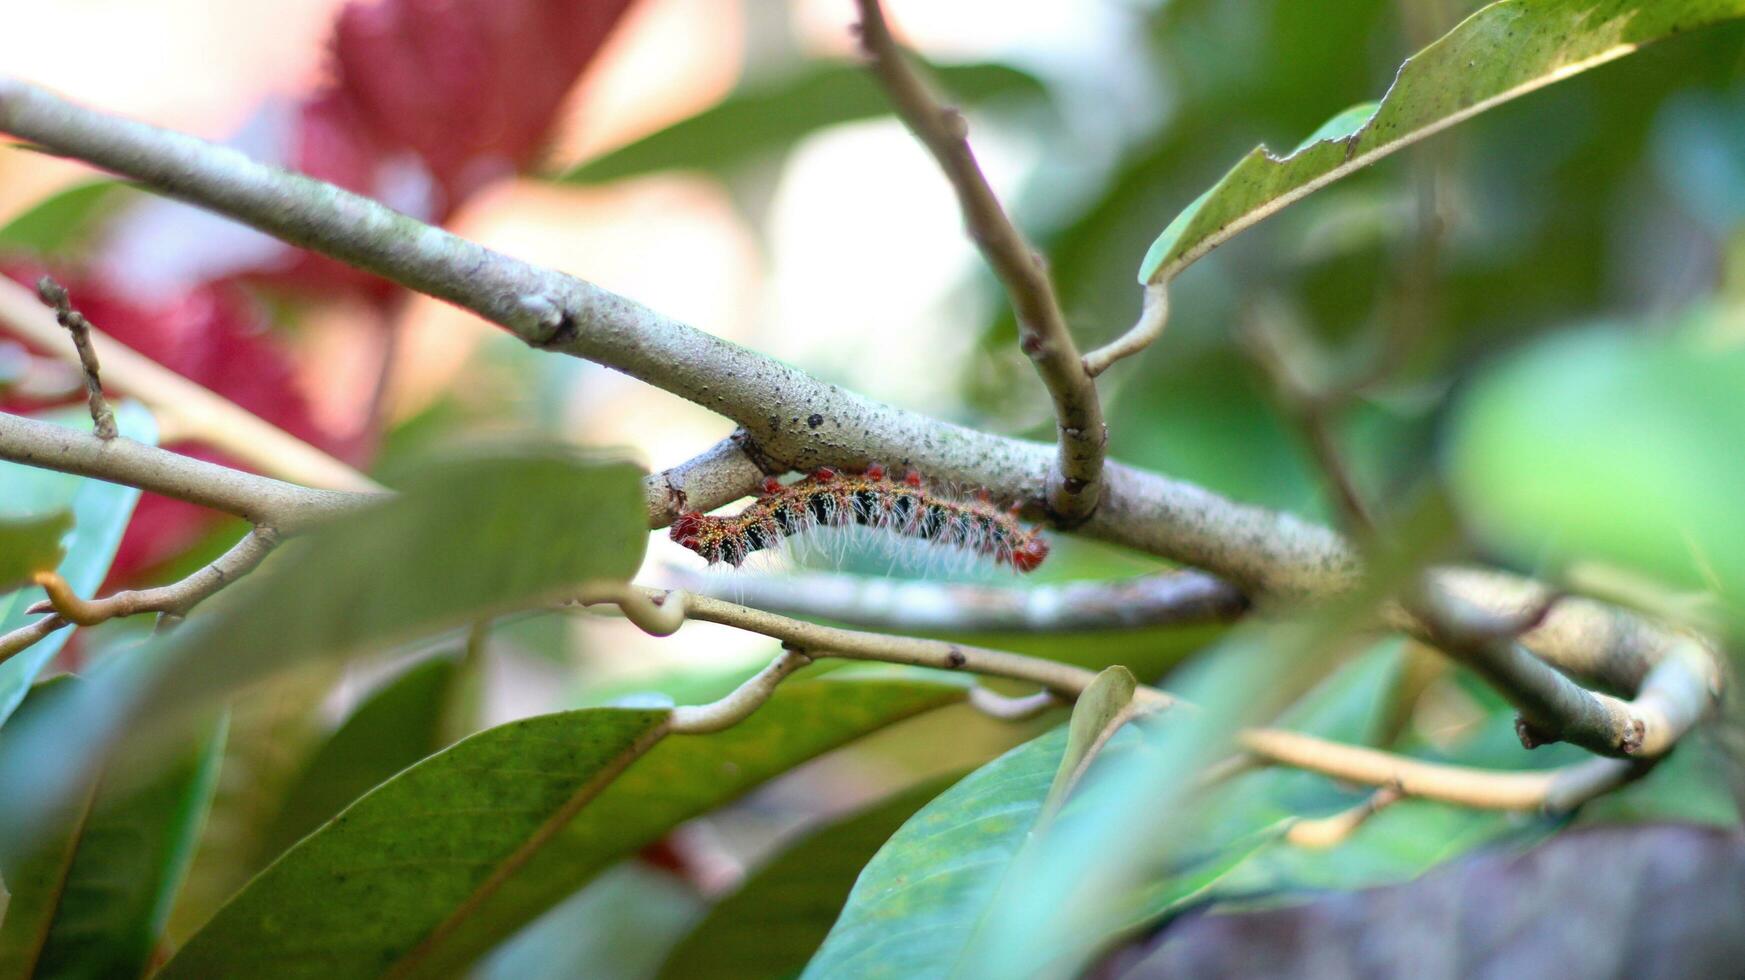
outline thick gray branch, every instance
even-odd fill
[[[766,476],[779,475],[779,470],[771,473],[757,457],[757,451],[748,434],[741,430],[692,459],[646,478],[644,482],[644,490],[651,528],[665,527],[686,511],[709,511],[755,492]]]
[[[236,150],[79,106],[19,80],[0,78],[0,130],[135,179],[159,191],[229,216],[296,245],[305,246],[478,313],[536,346],[580,356],[632,375],[741,423],[769,458],[793,469],[862,465],[873,460],[919,469],[933,479],[990,489],[998,497],[1026,502],[1039,514],[1055,448],[984,433],[885,405],[818,380],[779,361],[696,330],[583,280],[497,253],[337,187],[254,161]],[[1356,576],[1352,553],[1337,534],[1291,516],[1240,505],[1198,487],[1109,463],[1103,499],[1081,531],[1215,572],[1253,596],[1305,596],[1339,590]]]
[[[919,469],[934,479],[990,489],[997,496],[1021,501],[1040,514],[1055,447],[984,433],[888,406],[811,377],[788,365],[693,329],[583,280],[502,255],[330,185],[255,162],[237,151],[81,107],[22,81],[0,78],[0,129],[140,181],[150,187],[470,309],[540,347],[588,358],[651,383],[741,423],[767,463],[798,469],[860,465],[873,460]],[[1109,462],[1100,504],[1079,531],[1212,572],[1258,602],[1321,598],[1355,584],[1360,569],[1350,544],[1330,530],[1292,516],[1236,503],[1191,484]],[[225,510],[290,531],[301,520],[368,498],[320,493],[171,455],[172,461],[119,438],[109,455],[65,429],[43,435],[10,418],[0,423],[0,457],[125,483]],[[1553,662],[1605,660],[1608,672],[1641,676],[1653,666],[1653,653],[1674,642],[1670,633],[1593,605],[1562,604],[1545,626],[1524,638],[1530,649]],[[1485,608],[1495,608],[1494,596],[1532,587],[1517,579],[1450,579],[1456,594]],[[1603,638],[1605,651],[1570,648],[1584,636]]]
[[[1519,729],[1523,743],[1529,748],[1551,741],[1567,741],[1603,755],[1623,757],[1643,755],[1648,739],[1650,718],[1633,702],[1590,691],[1527,650],[1515,637],[1491,629],[1495,617],[1463,600],[1432,588],[1424,590],[1413,601],[1428,640],[1482,676],[1520,711]],[[1706,679],[1710,695],[1718,694],[1718,676],[1711,666],[1705,673],[1701,667],[1714,661],[1694,644],[1688,644],[1694,655],[1688,663],[1669,650],[1657,670],[1672,666]]]
[[[379,499],[377,494],[316,490],[252,474],[142,444],[124,437],[105,440],[84,432],[25,417],[0,413],[0,459],[12,462],[120,483],[219,510],[288,532]]]

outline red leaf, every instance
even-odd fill
[[[445,216],[484,184],[526,168],[535,158],[564,98],[629,4],[629,0],[378,0],[347,5],[339,17],[333,48],[339,76],[329,94],[349,101],[370,125],[369,135],[385,146],[406,148],[417,154],[447,196],[437,215]]]

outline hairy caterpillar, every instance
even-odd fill
[[[912,470],[901,480],[888,479],[884,466],[875,463],[859,474],[844,474],[825,467],[794,483],[784,485],[773,477],[764,481],[763,495],[735,516],[710,516],[694,511],[682,514],[672,525],[669,537],[712,563],[725,562],[738,568],[751,553],[774,548],[813,529],[867,527],[984,556],[1021,572],[1033,571],[1046,557],[1050,548],[1037,529],[1027,528],[1016,519],[1014,512],[995,508],[984,491],[967,500],[933,493],[923,487],[921,476]]]

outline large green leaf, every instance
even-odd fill
[[[229,721],[219,786],[206,820],[184,886],[179,890],[166,933],[168,947],[179,947],[273,857],[262,843],[292,781],[301,773],[310,754],[320,745],[329,724],[318,714],[341,677],[342,665],[319,662],[270,678],[227,702]]]
[[[903,823],[950,784],[949,779],[927,781],[816,830],[772,859],[711,909],[707,917],[671,952],[660,973],[671,980],[695,977],[755,979],[798,976],[828,934],[864,866]]]
[[[1745,350],[1719,336],[1708,339],[1690,331],[1670,337],[1633,336],[1617,329],[1594,329],[1556,337],[1496,367],[1472,388],[1457,413],[1448,467],[1462,509],[1492,542],[1524,560],[1558,564],[1597,559],[1682,588],[1709,588],[1723,595],[1736,622],[1745,606],[1745,513],[1740,510],[1738,488],[1745,485],[1745,463],[1735,435],[1745,429]]]
[[[979,917],[1039,816],[1067,743],[1064,725],[1011,751],[976,771],[923,808],[895,833],[861,873],[838,920],[803,975],[820,978],[945,976],[952,969],[979,922]]]
[[[1036,876],[1039,849],[1061,844],[1038,827],[1069,740],[1067,725],[1007,753],[946,792],[907,823],[867,865],[841,917],[807,972],[811,977],[961,976],[990,963],[987,938],[1007,936],[1000,927],[1013,902],[1058,903],[1058,897],[1025,894],[1012,883]],[[1094,949],[1103,939],[1144,925],[1202,895],[1275,839],[1293,813],[1289,809],[1249,805],[1225,811],[1227,819],[1178,822],[1198,832],[1179,850],[1189,856],[1157,864],[1137,841],[1111,844],[1130,862],[1150,869],[1150,877],[1112,903],[1118,911],[1106,934],[1087,943]],[[1294,719],[1299,723],[1356,739],[1379,700],[1376,692],[1390,680],[1399,651],[1393,645],[1372,655],[1307,698]],[[1159,765],[1155,736],[1142,739],[1130,731],[1111,742],[1102,766],[1126,771]],[[1085,816],[1103,802],[1094,791],[1087,797],[1076,793],[1056,819],[1069,832],[1083,826]],[[1086,723],[1078,741],[1086,743],[1100,724]],[[1334,792],[1335,808],[1353,795]]]
[[[262,857],[276,856],[377,785],[446,746],[449,741],[446,714],[457,683],[464,683],[459,658],[442,656],[418,663],[365,700],[312,756],[286,794],[283,805],[265,834]]]
[[[56,569],[76,593],[88,597],[104,582],[140,492],[133,488],[0,461],[0,506],[20,512],[41,512],[70,507],[73,514],[73,531],[66,541],[67,553]],[[4,723],[23,698],[42,669],[63,646],[72,630],[62,629],[0,664],[0,723]],[[119,434],[150,445],[156,441],[156,424],[151,414],[135,402],[125,401],[115,408]],[[40,588],[30,587],[0,597],[0,636],[33,620],[24,610],[46,597]],[[89,431],[92,422],[83,408],[50,413],[44,419]]]
[[[403,493],[314,529],[224,595],[221,610],[190,621],[171,635],[116,657],[0,753],[0,844],[14,847],[66,798],[81,769],[94,764],[123,731],[136,742],[200,706],[299,663],[367,652],[548,598],[586,579],[628,577],[639,566],[647,534],[637,467],[542,451],[442,465],[408,482]]]
[[[172,902],[192,857],[194,841],[217,781],[225,724],[201,725],[197,744],[181,754],[174,764],[139,785],[117,773],[107,773],[56,836],[27,859],[3,868],[15,891],[9,915],[0,926],[0,976],[91,977],[142,975],[162,938]],[[77,683],[70,678],[56,678],[49,685]],[[34,698],[20,712],[21,718],[32,709]]]
[[[1170,223],[1149,249],[1140,271],[1141,282],[1168,282],[1189,264],[1243,230],[1310,193],[1401,148],[1507,100],[1624,55],[1657,40],[1745,14],[1745,0],[1501,0],[1475,12],[1453,30],[1406,61],[1382,102],[1357,106],[1338,114],[1290,154],[1280,158],[1259,146]]]
[[[612,708],[585,709],[511,723],[471,737],[392,778],[286,853],[196,934],[166,969],[166,977],[242,972],[257,976],[367,977],[392,969],[402,975],[449,976],[573,893],[593,875],[659,837],[682,821],[714,808],[803,761],[905,717],[964,699],[965,686],[954,676],[939,681],[830,676],[787,684],[751,718],[728,731],[704,737],[669,737],[647,750],[663,730],[667,712]],[[605,782],[645,751],[615,782]]]
[[[849,62],[814,62],[775,83],[740,90],[716,106],[566,172],[560,179],[576,183],[597,183],[665,169],[700,169],[720,174],[759,156],[783,151],[814,131],[833,125],[890,114],[890,104],[864,67]],[[999,98],[1040,97],[1043,89],[1034,77],[998,63],[938,67],[931,72],[949,93],[973,104]]]
[[[663,734],[667,712],[618,709],[589,709],[525,719],[482,732],[411,768],[369,793],[260,874],[181,949],[162,973],[163,977],[221,975],[375,977],[405,960],[437,929],[495,894],[505,880],[543,856],[543,847],[623,770]]]

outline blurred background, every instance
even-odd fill
[[[1008,434],[1048,438],[1053,420],[994,282],[963,235],[949,188],[855,67],[847,0],[391,0],[219,3],[212,0],[59,0],[32,6],[0,42],[7,70],[105,109],[220,140],[368,193],[490,246],[574,273],[697,326],[883,400]],[[1103,379],[1114,456],[1246,501],[1330,520],[1319,478],[1237,338],[1244,323],[1263,317],[1314,381],[1374,374],[1340,418],[1362,488],[1385,510],[1435,481],[1465,378],[1548,335],[1604,324],[1633,337],[1694,330],[1712,350],[1733,351],[1745,335],[1745,31],[1734,24],[1669,41],[1491,112],[1324,190],[1217,251],[1177,282],[1165,340]],[[730,432],[730,422],[609,370],[532,351],[467,313],[412,295],[40,154],[0,150],[3,270],[24,282],[53,268],[99,328],[381,479],[459,445],[532,434],[630,450],[652,468],[676,464]],[[977,156],[1018,220],[1049,256],[1070,322],[1087,349],[1127,328],[1138,312],[1137,266],[1152,237],[1256,143],[1288,149],[1343,107],[1384,93],[1399,63],[1478,6],[1462,0],[891,1],[891,20],[969,117]],[[770,654],[768,641],[701,624],[661,641],[609,620],[547,614],[500,625],[486,655],[481,723],[629,697],[706,697]],[[692,826],[675,859],[720,886],[785,828],[915,779],[972,765],[1028,734],[954,709],[900,727],[775,783],[748,804]],[[129,531],[109,586],[170,579],[225,547],[242,529],[149,497]],[[1209,630],[1075,640],[1000,638],[1008,645],[1101,664],[1123,659],[1158,671],[1209,638]],[[0,397],[12,411],[74,396],[64,370],[0,334]],[[1124,576],[1162,567],[1154,560],[1060,537],[1040,580]],[[1534,571],[1555,555],[1540,543],[1489,538],[1483,506],[1465,508],[1482,556]],[[369,693],[392,665],[355,667],[319,715],[330,726]],[[697,563],[657,534],[645,580]],[[66,657],[92,656],[103,630]]]

